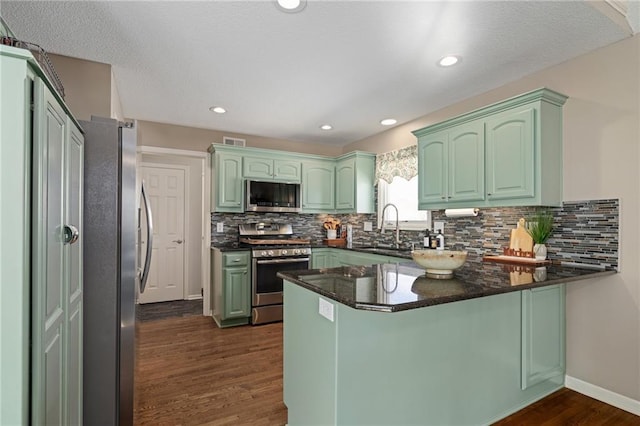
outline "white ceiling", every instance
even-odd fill
[[[19,2],[3,0],[0,13],[18,38],[41,45],[48,52],[112,64],[125,117],[298,141],[343,145],[386,130],[378,121],[393,116],[400,124],[539,70],[630,36],[629,32],[583,1],[478,1],[464,2],[422,1],[336,1],[310,0],[301,14],[279,12],[273,1],[144,1]],[[463,56],[460,64],[447,69],[435,65],[446,53]],[[221,116],[208,111],[212,105],[224,106],[229,112]],[[319,125],[330,123],[335,130],[321,131]]]

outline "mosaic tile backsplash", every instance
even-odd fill
[[[547,243],[548,258],[618,268],[619,222],[619,199],[609,199],[564,203],[562,207],[547,208],[554,216],[554,231]],[[284,213],[211,213],[213,246],[238,241],[238,223],[259,222],[292,223],[295,236],[308,238],[319,244],[327,235],[322,225],[327,217],[337,218],[344,224],[353,224],[353,245],[391,245],[394,241],[395,231],[388,231],[382,235],[377,228],[377,216],[360,214],[306,214]],[[518,219],[531,217],[537,209],[533,207],[482,208],[477,217],[452,218],[444,216],[444,210],[432,211],[432,219],[445,221],[445,248],[469,251],[467,262],[481,262],[484,255],[502,255],[502,248],[509,245],[510,231],[515,228]],[[400,231],[400,237],[403,248],[411,248],[411,242],[421,245],[425,231]],[[365,232],[362,226],[365,221],[373,222],[373,232]],[[225,233],[215,233],[216,222],[224,222]]]

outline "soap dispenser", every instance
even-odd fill
[[[437,245],[436,249],[439,250],[444,250],[445,241],[441,231],[438,231],[438,235],[435,237],[437,241]]]

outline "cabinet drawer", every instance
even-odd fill
[[[223,263],[225,267],[244,266],[248,265],[249,261],[249,257],[250,257],[248,252],[242,252],[240,253],[227,253],[223,254]]]

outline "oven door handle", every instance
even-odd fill
[[[310,260],[307,256],[306,258],[284,259],[261,260],[257,260],[256,263],[259,264],[272,264],[293,263],[298,263],[307,262]]]

